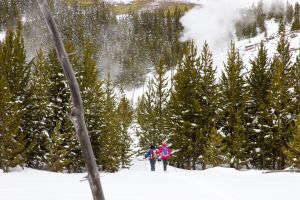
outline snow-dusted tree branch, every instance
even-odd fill
[[[50,32],[51,32],[54,41],[58,56],[64,71],[64,73],[68,81],[71,93],[73,104],[73,109],[71,113],[72,121],[76,129],[76,132],[80,143],[88,173],[88,178],[92,192],[94,200],[105,200],[104,196],[96,163],[90,140],[88,136],[88,132],[86,126],[84,116],[84,112],[80,90],[67,54],[60,35],[55,22],[50,11],[47,0],[38,0],[39,5],[44,17]]]

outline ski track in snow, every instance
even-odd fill
[[[132,168],[115,173],[100,173],[100,177],[106,199],[113,200],[142,200],[165,199],[180,200],[184,199],[189,200],[197,200],[201,199],[210,200],[239,200],[270,199],[274,200],[291,199],[298,199],[298,192],[300,181],[300,174],[296,173],[283,173],[263,174],[262,171],[251,170],[247,171],[238,171],[233,169],[217,167],[201,171],[191,171],[178,169],[168,166],[168,171],[163,173],[162,163],[156,163],[156,172],[151,172],[149,162],[141,159],[134,159]],[[86,173],[70,174],[54,173],[26,168],[25,170],[19,170],[8,173],[0,173],[0,194],[1,200],[38,200],[42,199],[47,200],[75,200],[92,199],[88,181],[81,181]]]

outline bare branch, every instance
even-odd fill
[[[44,17],[50,32],[51,32],[55,45],[58,56],[62,66],[70,88],[72,99],[73,105],[73,109],[71,113],[71,119],[75,127],[78,138],[84,158],[88,173],[88,178],[94,200],[105,200],[96,163],[90,140],[88,136],[88,132],[86,126],[84,116],[84,112],[80,90],[67,54],[60,35],[55,22],[53,18],[48,5],[47,0],[38,0],[39,5]]]
[[[263,172],[265,173],[272,173],[287,172],[300,173],[300,170],[298,169],[291,169],[289,170],[271,170]]]

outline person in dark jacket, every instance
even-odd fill
[[[145,159],[149,157],[151,169],[151,171],[155,171],[155,166],[157,158],[157,154],[156,154],[154,145],[151,145],[149,150],[148,151],[145,156]]]

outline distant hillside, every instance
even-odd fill
[[[190,9],[191,8],[196,4],[191,2],[194,2],[192,1],[168,1],[148,0],[104,0],[103,2],[107,3],[112,11],[117,14],[125,14],[131,11],[139,11],[153,9],[161,8],[163,9],[172,11],[177,7]],[[94,0],[78,0],[81,4],[93,4]],[[73,2],[77,0],[68,0],[70,1],[68,2]]]

